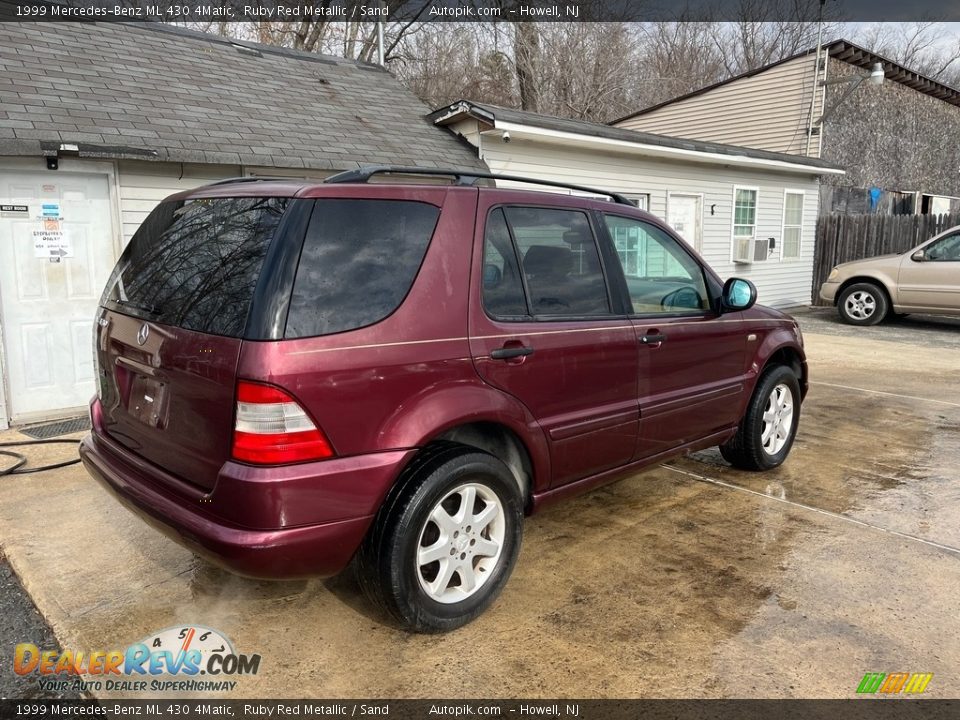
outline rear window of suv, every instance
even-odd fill
[[[394,312],[406,297],[418,272],[438,220],[440,208],[421,202],[389,200],[344,199],[321,199],[316,201],[303,247],[291,298],[285,337],[292,338],[326,335],[359,328],[378,322]]]
[[[123,253],[107,284],[101,303],[120,312],[156,322],[212,334],[236,337],[243,336],[254,291],[267,250],[289,201],[285,198],[245,197],[182,200],[160,204],[142,224]]]

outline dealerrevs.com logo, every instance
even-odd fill
[[[121,692],[227,692],[235,689],[237,682],[233,677],[258,674],[261,658],[259,654],[241,654],[236,652],[230,640],[217,630],[201,626],[179,626],[165,629],[123,649],[99,651],[43,650],[30,643],[17,644],[14,653],[14,670],[18,675],[39,674],[41,689],[61,692],[67,690]]]

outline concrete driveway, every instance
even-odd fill
[[[234,577],[209,567],[129,514],[97,487],[78,466],[46,475],[0,479],[0,541],[8,559],[65,647],[89,650],[119,648],[167,626],[194,623],[222,629],[241,652],[262,654],[261,672],[241,680],[235,696],[302,697],[851,697],[865,672],[933,672],[927,696],[960,697],[960,647],[955,641],[960,592],[960,323],[909,320],[862,330],[839,325],[830,311],[816,311],[802,316],[813,381],[793,454],[784,467],[762,475],[731,470],[715,451],[702,452],[594,492],[528,520],[519,565],[499,602],[477,622],[446,636],[411,636],[390,628],[368,607],[350,576],[327,581],[264,583]],[[9,672],[11,648],[3,648],[2,672]]]

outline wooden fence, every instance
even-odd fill
[[[819,218],[817,223],[815,252],[813,272],[812,301],[816,306],[825,304],[819,297],[819,289],[834,266],[841,263],[880,255],[904,252],[941,232],[960,223],[960,214],[943,215],[826,215]]]

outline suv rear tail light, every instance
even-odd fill
[[[237,386],[236,417],[232,453],[234,459],[253,464],[270,465],[288,464],[329,458],[335,455],[326,437],[296,400],[283,390],[273,386],[241,380]]]

